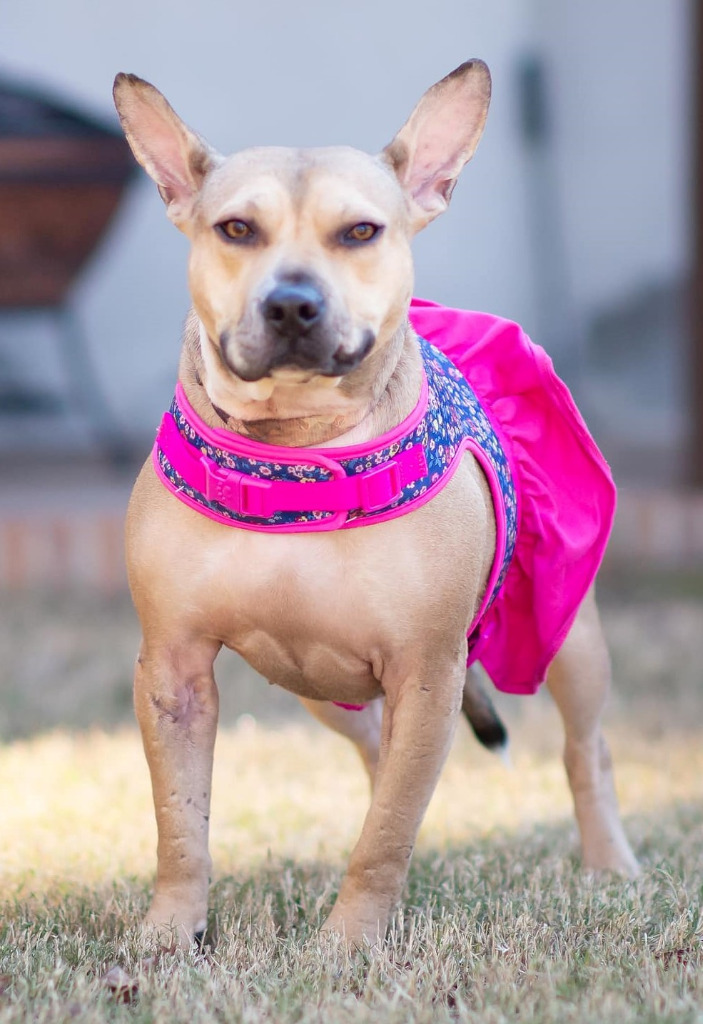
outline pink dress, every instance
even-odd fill
[[[518,324],[486,314],[453,309],[417,299],[411,303],[410,318],[415,331],[446,354],[463,373],[479,399],[507,453],[517,494],[518,521],[516,546],[503,586],[471,636],[469,662],[480,661],[498,689],[519,694],[532,694],[544,679],[549,665],[559,649],[600,566],[614,519],[616,493],[608,465],[597,447],[563,382],[557,377],[546,351],[531,342]]]

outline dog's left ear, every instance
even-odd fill
[[[382,158],[391,165],[409,201],[413,229],[418,231],[447,208],[452,192],[463,166],[471,159],[482,134],[490,102],[491,80],[487,65],[481,60],[474,59],[464,63],[428,90],[421,99],[408,120],[382,154]]]

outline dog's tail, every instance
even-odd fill
[[[483,670],[476,664],[468,668],[463,694],[462,707],[463,712],[479,742],[488,749],[507,759],[508,743],[508,733],[493,704],[483,684]]]

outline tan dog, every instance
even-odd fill
[[[473,693],[466,667],[466,631],[480,603],[494,555],[495,525],[487,482],[474,457],[465,453],[460,469],[436,498],[408,515],[369,528],[322,533],[270,535],[219,525],[178,501],[160,483],[149,460],[137,482],[130,505],[127,531],[129,576],[144,635],[136,673],[135,702],[151,774],[159,836],[156,890],[148,919],[166,942],[189,943],[206,925],[210,861],[208,850],[211,774],[218,708],[213,662],[222,645],[240,652],[259,673],[297,695],[315,716],[356,742],[374,782],[371,805],[333,909],[323,927],[354,943],[379,939],[403,887],[415,838],[453,737],[464,693]],[[490,75],[482,61],[466,63],[427,92],[393,142],[377,158],[345,147],[314,150],[260,148],[222,158],[182,123],[156,88],[133,76],[117,76],[115,102],[134,155],[157,184],[170,218],[191,240],[189,272],[193,306],[185,334],[179,377],[191,405],[207,424],[284,446],[341,446],[376,438],[403,420],[419,401],[421,369],[417,340],[406,318],[413,283],[412,236],[446,208],[457,177],[479,143],[489,103]],[[634,873],[637,867],[619,821],[610,762],[599,721],[609,685],[609,665],[593,597],[589,595],[549,673],[548,684],[565,721],[565,758],[587,867]],[[305,319],[303,331],[274,323],[290,316]],[[332,700],[368,705],[362,712],[343,711]],[[296,308],[270,302],[292,290]]]

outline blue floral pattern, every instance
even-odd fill
[[[439,481],[452,465],[464,439],[469,438],[481,449],[494,471],[501,489],[507,529],[504,561],[490,601],[495,598],[508,570],[517,538],[517,515],[516,492],[507,456],[484,410],[465,377],[445,355],[421,337],[419,341],[428,384],[428,408],[421,422],[398,442],[371,453],[336,460],[349,477],[381,465],[403,451],[422,443],[427,463],[427,474],[407,484],[397,499],[386,508],[368,512],[358,509],[348,513],[346,524],[363,520],[373,523],[376,517],[392,509],[398,509],[420,497]],[[202,454],[221,467],[236,470],[254,478],[293,481],[304,483],[330,480],[334,475],[324,467],[302,461],[295,464],[263,461],[211,445],[204,440],[182,412],[174,398],[170,411],[181,435]],[[173,468],[157,443],[157,458],[162,471],[175,489],[200,505],[231,521],[234,527],[239,521],[265,529],[277,526],[322,521],[334,514],[326,511],[278,512],[266,519],[237,512],[219,502],[211,501],[188,484]],[[236,445],[236,435],[232,434],[232,445]]]

